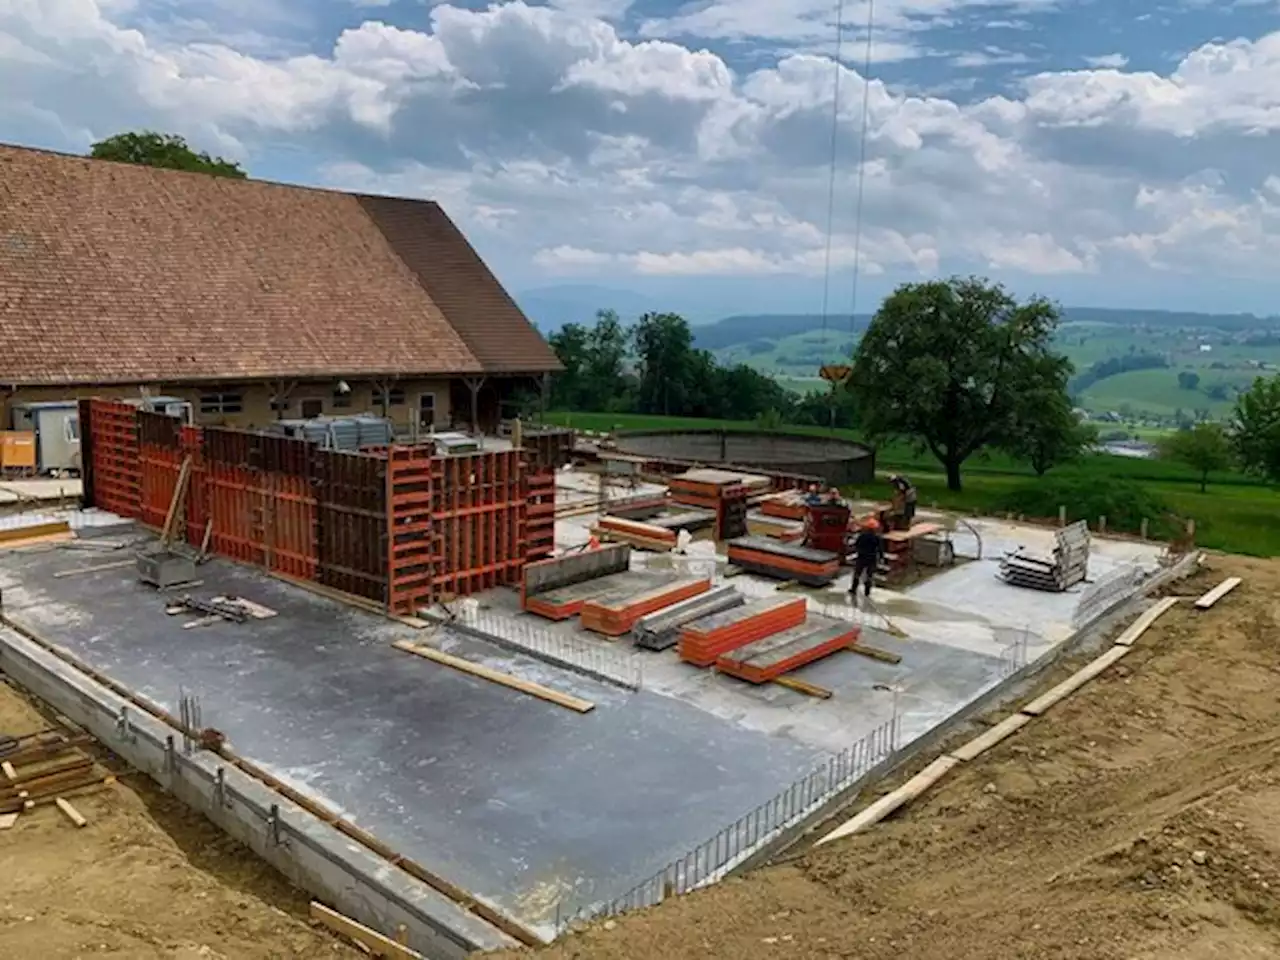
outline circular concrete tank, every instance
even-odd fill
[[[862,444],[837,438],[778,432],[744,432],[709,429],[652,431],[625,431],[615,435],[616,450],[621,453],[654,459],[806,475],[822,478],[829,485],[842,486],[868,484],[875,479],[875,450]]]

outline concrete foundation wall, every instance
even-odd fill
[[[98,738],[109,749],[258,854],[300,888],[348,916],[391,937],[402,924],[408,935],[408,945],[432,960],[463,960],[470,952],[516,946],[510,938],[278,794],[210,753],[185,754],[179,732],[136,708],[19,632],[0,624],[0,668],[20,685]]]
[[[635,431],[619,434],[615,443],[619,452],[637,456],[739,466],[783,473],[805,474],[820,477],[830,485],[845,486],[869,483],[874,480],[875,466],[874,451],[859,444],[840,439],[792,434],[710,430],[683,431]]]

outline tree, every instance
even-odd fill
[[[1205,492],[1207,488],[1207,477],[1211,471],[1228,469],[1232,462],[1232,450],[1227,434],[1221,425],[1216,423],[1199,423],[1187,430],[1181,430],[1171,434],[1161,440],[1159,448],[1162,457],[1182,463],[1200,473],[1200,492]]]
[[[1058,308],[1040,297],[1019,303],[999,285],[975,277],[900,286],[883,303],[858,347],[851,383],[863,427],[873,438],[906,437],[928,450],[944,465],[950,491],[961,490],[961,465],[983,447],[1011,444],[1019,430],[1029,429],[1026,420],[1034,409],[1019,397],[1032,393],[1042,398],[1065,395],[1071,364],[1051,349],[1059,318]]]
[[[693,337],[688,324],[681,316],[669,313],[645,313],[632,331],[639,372],[638,403],[640,412],[667,415],[686,413],[690,393],[689,386],[696,360],[692,344]]]
[[[247,179],[247,174],[237,163],[202,152],[195,152],[181,136],[147,131],[118,134],[93,144],[89,155],[96,159],[195,172],[237,179]]]
[[[1183,390],[1194,391],[1199,387],[1200,378],[1197,373],[1190,371],[1180,371],[1177,376],[1178,387]]]
[[[1078,459],[1087,449],[1098,442],[1098,432],[1093,425],[1080,421],[1064,392],[1050,389],[1043,392],[1028,393],[1019,399],[1026,405],[1019,411],[1009,436],[1002,445],[1008,453],[1028,463],[1038,476],[1044,476],[1052,467]]]
[[[547,340],[564,369],[555,376],[552,382],[551,405],[558,409],[578,410],[592,409],[581,405],[584,393],[585,369],[587,365],[587,348],[588,330],[580,324],[567,323]]]
[[[1267,378],[1257,378],[1249,389],[1238,395],[1231,423],[1233,444],[1238,459],[1245,469],[1273,481],[1280,481],[1280,375]]]

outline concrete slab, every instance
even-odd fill
[[[0,583],[7,615],[151,699],[175,710],[180,688],[201,697],[204,722],[225,732],[236,750],[345,815],[399,850],[534,927],[552,933],[559,901],[615,897],[815,767],[826,755],[811,744],[751,727],[656,691],[631,693],[465,638],[444,636],[448,651],[592,700],[597,708],[585,717],[390,649],[393,638],[423,639],[423,633],[330,601],[218,560],[203,568],[201,594],[240,595],[280,612],[269,620],[182,630],[183,617],[167,617],[160,597],[135,582],[126,568],[54,580],[52,573],[83,564],[82,557],[51,551],[0,555]]]

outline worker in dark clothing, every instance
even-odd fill
[[[913,523],[916,511],[918,495],[915,486],[906,478],[900,475],[895,475],[890,478],[890,482],[895,491],[894,499],[897,516],[901,518],[902,529],[909,530]]]
[[[855,602],[860,581],[864,582],[864,596],[870,597],[874,576],[884,552],[884,541],[881,535],[879,522],[872,518],[866,521],[854,542],[854,571],[849,593]]]

